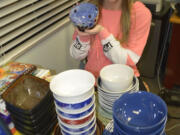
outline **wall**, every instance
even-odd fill
[[[78,68],[79,62],[75,60],[72,58],[71,57],[69,53],[69,47],[71,43],[72,39],[73,30],[73,26],[69,23],[63,27],[58,30],[46,38],[42,41],[38,43],[33,48],[29,50],[24,54],[17,58],[16,61],[25,63],[29,63],[33,64],[46,68],[56,71],[56,73],[58,73],[68,69],[74,68]]]

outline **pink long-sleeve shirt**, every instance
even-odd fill
[[[122,37],[122,31],[120,25],[121,14],[121,10],[112,10],[102,9],[101,13],[102,13],[99,23],[101,25],[105,28],[99,33],[95,35],[91,36],[79,36],[76,31],[73,36],[73,42],[70,48],[70,52],[71,56],[75,58],[80,60],[85,58],[86,56],[88,61],[87,62],[85,66],[85,69],[90,72],[93,73],[96,78],[99,76],[99,73],[102,68],[107,65],[114,63],[126,64],[133,68],[134,69],[134,73],[137,77],[138,76],[140,75],[136,66],[136,65],[140,58],[146,44],[150,28],[151,23],[151,19],[152,17],[150,11],[140,2],[135,2],[132,7],[130,32],[128,41],[124,44],[123,45],[116,39],[121,39]]]

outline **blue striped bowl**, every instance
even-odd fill
[[[54,98],[54,100],[56,104],[59,108],[70,110],[73,110],[80,109],[88,105],[93,101],[94,97],[94,91],[88,98],[81,102],[77,103],[65,103],[60,101],[56,98]]]
[[[80,127],[76,128],[74,128],[63,125],[62,122],[61,123],[59,119],[59,125],[61,128],[62,129],[65,131],[73,132],[74,133],[78,133],[83,132],[87,130],[93,125],[96,123],[96,117],[94,116],[88,123],[88,124],[83,127],[78,126]]]
[[[86,110],[83,111],[85,112],[77,113],[73,114],[73,113],[68,113],[61,111],[58,109],[56,109],[57,113],[62,116],[68,118],[77,119],[75,118],[80,118],[87,115],[88,114],[93,110],[95,109],[95,104],[92,104],[92,106],[89,106],[91,107]],[[73,110],[71,111],[73,112]]]

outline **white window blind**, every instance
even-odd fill
[[[0,0],[0,65],[2,65],[11,60],[12,60],[30,48],[36,43],[44,38],[68,22],[69,22],[69,12],[73,5],[74,6],[77,2],[79,3],[85,1],[89,1],[87,0]]]

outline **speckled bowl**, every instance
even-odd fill
[[[99,11],[97,7],[93,4],[85,2],[83,3],[82,3],[76,6],[71,9],[69,17],[70,17],[70,19],[75,26],[79,28],[78,29],[81,31],[84,31],[85,29],[89,29],[93,28],[96,24],[98,19]]]

